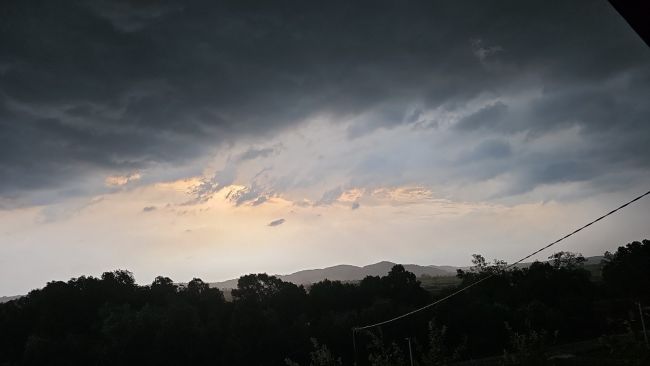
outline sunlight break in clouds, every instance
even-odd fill
[[[133,173],[126,175],[115,175],[107,177],[105,181],[106,185],[110,187],[123,186],[131,182],[134,182],[140,180],[141,176],[139,173]]]

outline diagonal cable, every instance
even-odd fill
[[[494,277],[496,273],[491,274],[469,284],[446,296],[431,303],[406,313],[384,321],[364,326],[355,327],[352,329],[353,334],[357,331],[376,327],[402,319],[419,312],[432,307],[449,299],[473,287],[490,278]],[[562,237],[529,254],[515,262],[505,267],[506,270],[511,268],[518,264],[572,236],[598,222],[622,209],[643,198],[650,195],[650,190],[611,211],[582,226]]]

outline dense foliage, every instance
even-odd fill
[[[549,262],[536,262],[525,268],[507,269],[503,261],[487,262],[481,255],[474,255],[474,266],[457,274],[463,286],[493,274],[480,284],[431,309],[382,327],[355,333],[357,352],[353,350],[351,329],[355,326],[377,322],[411,310],[456,290],[450,287],[433,295],[423,290],[415,276],[398,264],[384,277],[367,277],[356,284],[325,280],[305,288],[265,274],[253,274],[241,277],[237,288],[232,291],[233,301],[225,301],[223,292],[197,279],[180,286],[167,277],[159,277],[149,286],[137,286],[131,273],[123,270],[104,273],[101,278],[81,277],[64,282],[52,282],[22,298],[0,305],[0,365],[352,365],[355,361],[360,365],[404,365],[408,363],[408,337],[416,363],[420,365],[437,365],[497,355],[504,364],[543,364],[547,347],[600,337],[608,344],[610,356],[624,353],[627,361],[648,361],[642,347],[637,349],[634,341],[612,346],[612,336],[628,333],[639,340],[638,302],[647,302],[650,279],[650,240],[621,246],[614,254],[606,253],[602,268],[602,282],[592,280],[581,255],[561,252],[551,256]]]

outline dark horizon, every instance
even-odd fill
[[[78,277],[65,282],[53,281],[23,297],[0,304],[0,362],[10,365],[51,364],[105,364],[148,365],[191,363],[197,365],[258,365],[365,366],[403,366],[415,362],[423,366],[446,364],[480,363],[486,365],[559,365],[590,364],[596,360],[603,365],[644,364],[650,357],[644,311],[650,309],[647,289],[650,284],[650,239],[621,245],[614,253],[604,253],[602,262],[590,263],[580,254],[563,251],[553,253],[547,262],[535,262],[525,267],[513,267],[500,260],[491,261],[474,253],[471,268],[458,270],[454,281],[440,281],[441,277],[418,277],[401,265],[395,265],[386,273],[375,276],[369,275],[354,283],[324,280],[306,286],[294,284],[266,274],[251,274],[240,277],[234,290],[223,292],[196,277],[186,284],[175,284],[170,278],[159,276],[148,286],[138,286],[131,272],[120,270],[105,272],[99,277]],[[352,332],[352,343],[345,337]]]

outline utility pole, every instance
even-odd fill
[[[637,303],[640,317],[643,330],[644,337],[645,343],[647,348],[650,348],[650,344],[648,338],[644,317],[642,306],[640,301]]]
[[[357,366],[357,357],[356,338],[356,330],[354,327],[352,330],[353,352],[354,350],[354,361],[353,365],[356,366]]]
[[[411,340],[409,336],[408,338],[404,338],[407,340],[408,344],[409,354],[410,362],[410,366],[413,366],[413,360],[412,353]]]

